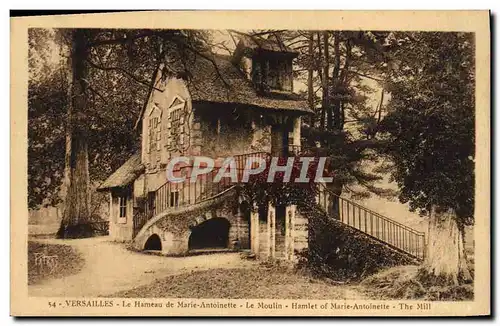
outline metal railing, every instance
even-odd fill
[[[327,189],[325,185],[320,184],[317,201],[320,207],[329,215],[348,225],[401,251],[419,260],[425,259],[425,233],[414,229],[375,212],[356,203],[350,200],[340,196]]]
[[[152,215],[147,216],[146,212],[142,211],[143,212],[138,212],[134,214],[133,221],[133,237],[135,237],[140,230],[152,216]]]

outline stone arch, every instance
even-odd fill
[[[226,218],[222,217],[213,217],[200,223],[197,223],[191,227],[191,231],[189,235],[188,244],[188,250],[224,248],[229,248],[229,232],[231,225],[230,221]]]
[[[156,250],[161,251],[162,249],[162,242],[160,236],[159,236],[155,233],[151,235],[150,235],[146,241],[144,245],[144,250]]]

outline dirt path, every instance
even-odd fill
[[[173,275],[217,268],[242,268],[254,266],[256,262],[241,259],[239,253],[222,253],[183,257],[167,257],[151,255],[129,251],[121,244],[110,242],[106,236],[95,238],[70,240],[40,239],[35,241],[47,243],[70,245],[80,252],[85,262],[85,266],[80,273],[57,279],[48,280],[41,283],[29,286],[29,296],[62,296],[71,297],[108,295],[151,283],[158,279],[164,278]]]
[[[70,240],[40,239],[33,240],[41,243],[69,245],[81,254],[84,261],[84,267],[79,273],[56,279],[47,280],[29,286],[29,296],[76,297],[118,296],[129,297],[191,297],[206,298],[210,297],[225,298],[250,298],[355,299],[363,299],[367,297],[356,287],[345,285],[333,285],[325,281],[313,279],[308,276],[277,268],[262,267],[258,262],[242,259],[240,253],[220,253],[183,257],[166,257],[129,251],[121,244],[109,241],[108,237]]]

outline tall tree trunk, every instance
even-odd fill
[[[442,212],[433,207],[431,211],[431,217],[429,223],[428,242],[426,256],[423,266],[424,275],[434,278],[441,284],[450,284],[457,285],[461,283],[470,282],[472,277],[467,264],[464,246],[464,230],[457,224],[455,212],[451,209],[446,210]]]
[[[339,75],[339,79],[338,83],[341,85],[342,95],[347,95],[347,91],[350,83],[349,78],[349,71],[352,54],[352,45],[350,39],[346,39],[345,44],[346,48],[345,61],[343,68]],[[342,130],[344,125],[345,117],[345,113],[344,109],[347,100],[343,97],[335,104],[334,123],[334,128],[337,130]],[[340,52],[339,55],[336,59],[336,63],[340,64]]]
[[[382,88],[380,100],[378,113],[377,122],[377,127],[380,123],[382,118],[382,113],[384,97],[385,90],[386,89]]]
[[[334,66],[332,74],[332,83],[333,93],[332,109],[331,107],[332,112],[329,123],[332,129],[334,128],[339,131],[340,121],[340,103],[341,101],[340,96],[342,96],[340,70],[340,33],[335,31],[334,36]]]
[[[317,67],[321,82],[322,98],[321,104],[320,121],[320,130],[325,130],[326,112],[327,108],[326,103],[327,99],[325,95],[327,92],[327,76],[324,75],[324,69],[323,69],[325,62],[323,56],[321,36],[321,33],[317,33],[318,56],[320,64]]]
[[[313,112],[315,111],[314,96],[313,78],[314,70],[314,50],[313,46],[314,40],[314,36],[313,32],[309,32],[308,45],[308,54],[309,58],[308,65],[308,79],[307,83],[308,91],[308,103],[309,109]],[[310,116],[310,126],[314,126],[315,122],[315,114]]]
[[[74,29],[71,35],[71,50],[70,59],[72,72],[70,93],[70,97],[68,105],[68,114],[66,134],[65,181],[65,190],[64,211],[61,226],[58,232],[58,237],[65,238],[88,236],[92,233],[88,225],[90,217],[90,185],[86,121],[87,93],[87,68],[85,62],[87,58],[89,49],[84,29]]]
[[[329,32],[324,30],[323,35],[323,46],[324,56],[323,61],[324,59],[323,66],[323,93],[322,97],[323,101],[322,105],[326,113],[326,127],[329,131],[332,127],[332,113],[329,101],[330,95],[329,69]]]
[[[64,93],[66,98],[64,103],[66,111],[65,130],[65,162],[64,175],[60,195],[63,202],[65,201],[70,183],[70,168],[71,140],[72,126],[71,128],[72,110],[71,100],[72,96],[72,89],[71,85],[73,80],[72,75],[71,59],[69,55],[66,59],[62,59],[65,61],[61,64],[65,66],[70,71],[65,73],[66,69],[61,69],[61,87]],[[61,44],[61,53],[63,53],[62,46]]]

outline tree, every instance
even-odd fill
[[[386,151],[394,163],[393,177],[400,187],[400,202],[409,203],[411,208],[429,216],[428,248],[422,275],[438,279],[440,283],[457,284],[470,281],[472,277],[467,266],[464,248],[464,227],[473,223],[474,199],[474,89],[474,39],[471,33],[394,33],[390,42],[396,45],[390,53],[391,63],[387,80],[387,88],[391,95],[388,112],[382,122],[381,131],[388,141]]]
[[[372,193],[388,196],[393,195],[391,191],[375,186],[375,182],[382,178],[376,171],[365,168],[367,162],[376,162],[379,156],[373,150],[379,143],[374,137],[377,126],[381,119],[382,103],[374,112],[370,99],[375,91],[382,86],[381,82],[384,71],[384,42],[389,33],[385,32],[313,31],[282,32],[290,47],[299,52],[296,71],[298,79],[303,78],[302,73],[307,71],[307,94],[309,105],[315,113],[311,122],[303,126],[303,147],[315,147],[319,143],[321,148],[314,151],[330,158],[329,170],[335,172],[335,181],[327,186],[338,196],[347,186],[356,196],[365,197]],[[357,185],[362,187],[351,188],[350,185]]]
[[[141,106],[146,101],[148,92],[152,90],[154,75],[162,61],[172,71],[188,76],[186,61],[194,56],[201,56],[210,60],[206,53],[209,39],[207,32],[191,30],[120,30],[72,29],[68,30],[34,30],[30,35],[30,109],[29,124],[35,128],[29,135],[30,151],[29,186],[30,207],[57,202],[61,196],[64,200],[64,215],[58,235],[62,237],[78,236],[89,232],[88,225],[92,212],[90,208],[90,175],[95,180],[101,180],[120,165],[138,147],[134,137],[134,123]],[[51,52],[43,43],[55,35],[60,48],[59,55],[68,58],[67,63],[59,66],[42,64],[42,69],[33,68]],[[53,124],[46,113],[56,114],[59,125],[54,134],[48,126]],[[44,167],[43,163],[50,162],[52,157],[57,164]],[[55,107],[47,107],[46,99],[51,100]],[[61,154],[66,143],[65,155]],[[64,182],[61,192],[61,178]],[[57,148],[53,153],[49,148]]]

